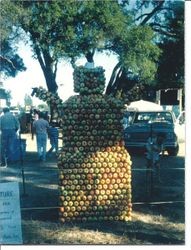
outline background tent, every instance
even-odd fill
[[[159,105],[155,103],[147,101],[142,100],[138,100],[140,101],[131,102],[129,106],[127,106],[127,110],[129,108],[138,109],[140,111],[161,111],[163,110],[162,106]]]

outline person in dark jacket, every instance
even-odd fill
[[[8,107],[7,107],[3,109],[3,113],[4,113],[0,118],[0,124],[1,142],[1,166],[7,166],[7,160],[9,157],[9,156],[13,154],[13,145],[14,141],[16,138],[16,134],[20,127],[19,121],[18,121],[17,117],[13,115],[10,111]]]

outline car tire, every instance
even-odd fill
[[[171,148],[168,148],[167,151],[170,157],[171,156],[177,156],[179,151],[179,145],[176,146],[178,147],[173,148],[175,147]]]

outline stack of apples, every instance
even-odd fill
[[[104,71],[105,71],[102,67],[90,68],[86,68],[82,66],[79,66],[76,70],[75,69],[73,74],[74,84],[74,91],[81,94],[81,95],[92,94],[102,94],[104,90],[105,86],[105,80]]]
[[[53,115],[52,119],[56,119],[61,115],[60,112],[62,109],[62,107],[63,103],[61,98],[59,97],[57,93],[53,93],[49,92],[45,89],[42,87],[38,87],[40,88],[35,88],[35,93],[34,93],[36,97],[37,97],[41,100],[45,102],[47,102],[47,104],[51,105],[51,107],[53,111]]]
[[[110,96],[102,95],[105,83],[104,70],[100,67],[92,69],[87,69],[83,67],[77,67],[74,71],[74,90],[81,94],[70,97],[67,101],[60,105],[62,116],[63,146],[58,157],[58,166],[60,170],[59,179],[60,204],[59,217],[61,222],[70,221],[87,221],[118,220],[127,221],[131,220],[132,207],[131,198],[131,159],[124,145],[122,121],[123,117],[124,105],[122,101]]]

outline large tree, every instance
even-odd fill
[[[24,1],[12,2],[28,13],[28,19],[21,17],[20,24],[23,29],[29,35],[34,54],[38,60],[43,71],[49,92],[57,92],[56,74],[57,70],[57,65],[60,59],[65,58],[69,59],[74,67],[76,59],[82,55],[86,57],[88,62],[93,62],[95,51],[106,51],[115,53],[119,59],[120,65],[125,68],[139,75],[140,79],[152,79],[156,71],[155,63],[159,53],[158,49],[153,42],[153,35],[152,30],[148,27],[139,27],[133,21],[131,12],[125,12],[123,6],[116,1],[108,1],[102,0],[96,1],[80,1],[70,0],[66,1],[59,0],[55,1]]]
[[[96,51],[102,52],[115,53],[118,57],[118,62],[114,69],[106,90],[106,94],[112,94],[116,95],[120,92],[124,92],[132,88],[135,82],[142,83],[151,83],[154,79],[157,68],[159,50],[156,45],[157,41],[155,36],[155,32],[160,33],[167,31],[162,29],[162,25],[165,13],[171,9],[171,2],[150,0],[146,1],[137,1],[133,7],[131,1],[122,0],[104,1],[106,0],[83,1],[71,0],[65,1],[61,0],[53,1],[49,0],[39,1],[10,1],[20,9],[24,16],[21,15],[19,24],[29,37],[32,48],[35,56],[38,60],[43,71],[49,92],[57,92],[56,76],[58,63],[62,59],[69,59],[74,68],[77,57],[85,56],[88,62],[92,62]],[[27,12],[27,19],[25,17]]]
[[[133,99],[136,96],[145,96],[145,92],[148,92],[148,84],[151,90],[156,89],[174,87],[174,88],[183,87],[184,81],[184,1],[167,1],[163,0],[157,1],[153,0],[141,1],[138,0],[134,2],[134,6],[131,6],[132,14],[134,17],[134,21],[138,27],[150,27],[155,35],[154,43],[159,47],[161,52],[158,60],[157,61],[157,73],[154,79],[150,78],[146,79],[140,78],[139,75],[135,75],[134,72],[130,71],[128,67],[123,67],[121,60],[114,69],[113,73],[108,85],[107,92],[111,93],[116,89],[121,89],[121,92],[127,92]],[[123,0],[123,7],[127,10],[129,5],[129,1]],[[130,93],[129,89],[133,89]]]

